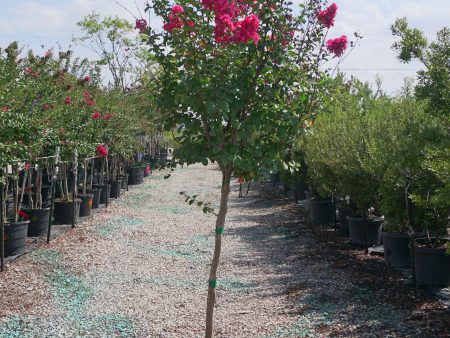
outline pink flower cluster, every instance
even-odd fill
[[[328,7],[324,10],[318,12],[317,14],[317,18],[318,22],[328,28],[334,26],[334,19],[335,19],[338,7],[338,6],[334,3]]]
[[[348,40],[347,38],[344,34],[343,36],[333,39],[328,40],[326,45],[327,49],[337,57],[338,57],[342,56],[345,51],[346,50],[348,45]]]
[[[137,19],[135,23],[135,25],[134,29],[140,30],[138,32],[142,34],[146,32],[147,28],[147,21],[144,19]]]
[[[99,144],[96,149],[96,153],[100,158],[104,158],[104,157],[108,156],[109,153],[105,146],[103,144]]]
[[[183,20],[181,19],[179,14],[183,13],[184,11],[183,7],[181,7],[181,6],[177,4],[172,7],[171,13],[169,16],[169,22],[168,22],[163,25],[163,29],[169,32],[170,33],[172,33],[174,29],[178,29],[183,27],[184,25]]]
[[[216,43],[224,44],[228,44],[232,43],[236,44],[241,43],[246,43],[251,40],[257,45],[259,38],[258,30],[260,21],[257,15],[251,14],[247,16],[242,20],[237,20],[237,16],[245,12],[248,8],[248,4],[243,0],[202,0],[202,4],[206,10],[214,11],[215,17],[215,24],[214,35]]]

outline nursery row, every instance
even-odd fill
[[[21,255],[26,251],[27,237],[47,237],[47,244],[50,240],[52,228],[65,224],[74,227],[81,217],[91,216],[92,209],[96,209],[103,205],[108,206],[110,198],[118,199],[123,189],[128,190],[128,185],[135,185],[143,183],[144,178],[151,174],[150,164],[156,162],[149,159],[131,164],[127,164],[118,157],[96,157],[87,159],[80,164],[76,163],[58,163],[41,167],[37,165],[24,167],[23,170],[7,171],[4,176],[4,185],[0,183],[0,193],[1,237],[1,267],[3,272],[4,264],[4,257]]]
[[[297,187],[297,192],[307,191],[308,200],[314,223],[334,223],[337,209],[340,232],[349,235],[352,243],[367,247],[383,244],[386,263],[396,267],[414,267],[417,283],[450,286],[449,224],[450,206],[450,141],[446,115],[430,111],[426,102],[407,95],[394,98],[375,94],[365,85],[355,80],[349,81],[338,79],[339,85],[334,88],[331,111],[322,113],[304,136],[299,139],[297,148],[288,160],[297,165],[280,172],[283,182]]]

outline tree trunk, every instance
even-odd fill
[[[207,303],[206,322],[205,338],[209,338],[213,337],[213,319],[215,300],[216,293],[215,292],[217,276],[217,271],[220,257],[222,242],[222,235],[227,211],[229,194],[230,192],[230,182],[232,170],[232,164],[229,163],[225,166],[220,166],[222,170],[222,182],[220,206],[216,222],[215,247],[212,262],[210,269]]]

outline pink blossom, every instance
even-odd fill
[[[177,4],[175,4],[172,8],[172,14],[176,15],[177,14],[184,12],[184,11],[183,7]]]
[[[91,115],[91,117],[93,120],[97,120],[103,116],[97,111],[93,111],[95,112]]]
[[[334,26],[334,20],[337,12],[338,6],[334,3],[328,7],[324,10],[318,12],[317,14],[317,18],[318,22],[328,28]]]
[[[111,119],[114,115],[115,114],[109,113],[108,113],[104,115],[104,119],[107,120]]]
[[[96,149],[96,153],[100,158],[104,158],[104,157],[108,156],[109,153],[105,146],[103,144],[99,144]]]
[[[347,48],[348,44],[348,41],[347,36],[343,35],[343,36],[333,39],[328,40],[326,44],[327,49],[337,57],[340,57],[344,53]]]
[[[84,77],[84,82],[89,82],[91,79],[92,78],[88,75]]]
[[[236,27],[236,31],[234,35],[233,39],[235,43],[246,43],[250,40],[253,40],[254,43],[257,44],[259,40],[258,30],[259,26],[259,18],[255,14],[251,14],[241,21],[238,21],[235,26]]]
[[[214,33],[215,41],[218,43],[229,43],[232,41],[234,32],[235,30],[234,24],[229,14],[225,14],[221,16],[216,16],[215,21],[215,26]]]
[[[135,23],[135,27],[134,28],[138,30],[141,34],[146,32],[145,31],[147,30],[147,21],[144,19],[137,19]]]
[[[170,33],[172,33],[174,29],[182,28],[183,26],[183,21],[181,20],[182,19],[171,14],[169,17],[169,22],[163,25],[163,29],[169,32]]]
[[[95,105],[95,101],[91,100],[87,100],[86,103],[87,105],[91,107]]]
[[[3,106],[2,109],[3,112],[8,112],[9,111],[9,107],[7,106]]]
[[[70,105],[72,103],[71,98],[70,96],[67,96],[64,101],[66,105]]]

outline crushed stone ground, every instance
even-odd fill
[[[164,179],[164,173],[156,172],[141,185],[134,187],[117,201],[71,231],[9,264],[6,272],[0,275],[0,337],[203,337],[208,271],[213,249],[215,216],[201,212],[201,208],[185,203],[181,190],[193,195],[217,208],[220,192],[221,173],[215,166],[194,165],[174,171],[169,179]],[[347,240],[330,228],[313,226],[307,213],[284,196],[278,194],[270,183],[254,184],[248,195],[238,198],[238,184],[233,182],[219,274],[215,327],[216,337],[449,337],[450,313],[443,305],[427,296],[422,290],[404,284],[400,275],[386,267],[381,258],[364,255],[362,250],[350,246]]]

